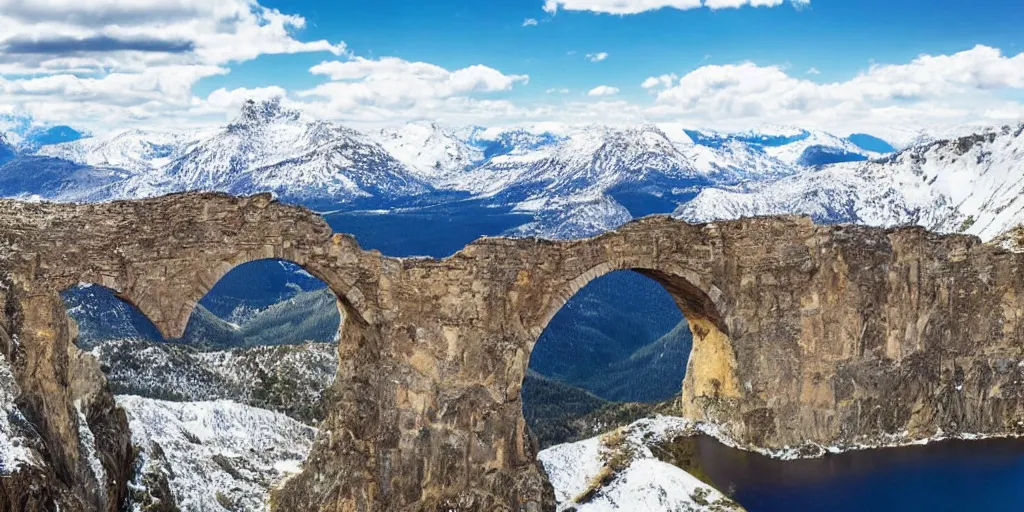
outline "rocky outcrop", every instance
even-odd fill
[[[890,229],[816,225],[801,217],[761,218],[697,225],[651,216],[590,240],[556,242],[531,239],[482,238],[448,259],[393,259],[360,248],[352,237],[333,234],[325,222],[308,210],[275,203],[267,196],[236,198],[212,194],[180,194],[146,201],[83,205],[0,203],[0,267],[6,285],[2,345],[20,389],[18,405],[41,439],[40,498],[29,497],[29,509],[48,510],[53,499],[75,510],[110,509],[124,493],[124,475],[130,470],[127,425],[94,372],[74,355],[73,331],[57,293],[78,281],[105,285],[146,313],[166,336],[180,335],[195,303],[232,267],[255,259],[276,258],[295,262],[330,285],[344,314],[333,399],[304,468],[271,495],[275,510],[553,510],[555,499],[522,416],[520,392],[533,344],[560,307],[592,279],[617,269],[635,269],[662,284],[685,313],[695,338],[679,409],[686,419],[710,423],[741,445],[760,448],[879,443],[961,433],[1001,435],[1019,432],[1024,411],[1024,347],[1021,322],[1024,257],[968,236],[937,236],[918,228]],[[108,478],[95,484],[89,461],[99,459]],[[81,439],[82,417],[96,441],[93,451]]]

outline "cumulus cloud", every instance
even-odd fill
[[[645,89],[650,89],[658,87],[670,87],[679,77],[674,73],[669,74],[665,74],[658,76],[649,77],[642,82],[641,87]]]
[[[600,62],[606,60],[610,55],[606,52],[597,52],[595,53],[590,53],[586,54],[586,58],[591,62]]]
[[[1000,101],[994,91],[1002,89],[1024,89],[1024,53],[1010,58],[995,48],[977,46],[972,49],[950,55],[923,55],[906,64],[875,65],[846,81],[820,84],[803,78],[792,77],[779,66],[760,66],[750,62],[728,65],[708,65],[690,72],[657,93],[655,105],[645,110],[649,116],[684,117],[702,120],[703,124],[734,122],[748,125],[764,121],[811,123],[833,127],[857,123],[878,124],[900,120],[926,125],[943,120],[965,119],[988,111],[1005,113],[1014,111],[1004,107],[994,110],[986,107]],[[662,82],[649,79],[644,83],[653,86]]]
[[[817,68],[813,67],[812,67],[808,69],[806,73],[810,75],[820,75],[821,73]]]
[[[538,24],[538,20],[534,18],[526,18],[522,23],[522,27],[537,26]]]
[[[616,94],[620,92],[618,88],[610,86],[604,85],[600,85],[590,90],[588,93],[589,96],[597,97],[604,96],[611,96]]]
[[[526,75],[511,75],[483,65],[476,65],[454,70],[423,62],[412,62],[393,57],[374,59],[356,57],[349,60],[323,62],[309,69],[312,74],[326,76],[332,80],[296,94],[300,97],[324,103],[328,111],[348,118],[366,115],[376,118],[386,117],[423,116],[427,111],[444,115],[443,108],[493,108],[499,111],[508,111],[510,103],[472,98],[478,94],[508,91],[518,84],[527,84],[530,78]]]
[[[546,94],[567,94],[571,91],[567,88],[550,88],[546,90]]]
[[[668,8],[682,10],[687,10],[705,7],[711,9],[738,8],[746,6],[759,7],[775,7],[788,2],[797,8],[803,8],[809,6],[811,0],[545,0],[543,10],[554,15],[558,10],[573,11],[585,11],[621,15],[628,15]]]
[[[0,0],[0,63],[18,62],[36,67],[39,72],[52,72],[62,67],[53,63],[73,57],[94,57],[98,53],[105,54],[96,61],[95,71],[129,71],[161,64],[207,64],[220,65],[252,59],[260,55],[320,51],[342,54],[345,48],[344,44],[321,40],[308,42],[297,40],[292,33],[305,27],[305,18],[264,7],[252,0],[226,0],[215,2],[200,0],[92,0],[87,2],[64,0]]]
[[[304,18],[261,6],[256,0],[226,0],[215,2],[201,0],[0,0],[0,104],[48,120],[87,124],[136,121],[181,114],[181,107],[203,102],[192,95],[192,87],[203,78],[229,72],[231,64],[251,60],[263,55],[308,52],[325,52],[340,56],[346,52],[344,42],[302,41],[294,34],[305,27]],[[61,119],[46,119],[57,116],[69,116]]]

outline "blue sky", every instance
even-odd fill
[[[482,63],[509,73],[530,74],[532,94],[554,87],[589,88],[601,83],[635,89],[646,76],[689,70],[708,63],[729,63],[750,60],[762,65],[775,64],[822,71],[815,81],[845,80],[868,67],[871,62],[904,63],[923,53],[949,54],[982,44],[1010,51],[1023,43],[1024,1],[990,0],[968,8],[959,0],[866,0],[857,2],[822,0],[800,10],[791,7],[681,10],[667,8],[628,16],[563,11],[552,16],[542,10],[543,0],[505,0],[500,2],[385,0],[370,2],[340,2],[305,0],[262,2],[267,6],[304,15],[309,24],[302,34],[311,39],[343,40],[354,54],[365,56],[394,56],[456,68]],[[279,84],[300,87],[315,84],[317,80],[304,71],[324,57],[316,54],[256,61],[239,68],[230,76],[209,80],[200,90],[232,85],[253,87]],[[606,51],[610,57],[598,66],[592,65],[583,56]],[[282,78],[268,68],[289,68],[291,76]],[[536,26],[522,27],[526,18],[539,20]]]
[[[367,2],[316,0],[226,0],[215,9],[195,0],[96,0],[91,2],[0,0],[0,110],[23,111],[48,122],[64,118],[95,129],[142,124],[201,124],[229,118],[245,98],[282,95],[297,107],[355,125],[393,124],[425,118],[449,123],[510,124],[549,122],[672,122],[732,130],[771,121],[815,125],[841,132],[874,128],[912,130],[923,126],[1010,122],[1024,115],[1024,40],[1020,28],[1024,10],[1021,0],[989,0],[968,6],[955,0],[702,0],[646,0],[510,0],[497,2],[386,0]],[[650,77],[664,77],[656,86],[640,87]],[[314,72],[324,61],[335,65]]]

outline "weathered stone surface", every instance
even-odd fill
[[[44,438],[50,464],[47,497],[81,505],[75,510],[109,510],[123,493],[122,476],[103,485],[81,485],[86,476],[73,402],[81,397],[109,475],[124,475],[126,426],[86,363],[77,359],[58,291],[82,280],[107,285],[147,314],[166,335],[181,334],[193,305],[233,266],[260,258],[291,259],[331,286],[344,313],[333,403],[304,469],[272,495],[275,510],[553,510],[553,497],[524,424],[519,393],[534,342],[560,307],[590,280],[613,270],[634,268],[662,284],[675,298],[694,331],[694,351],[683,387],[682,415],[713,423],[742,444],[767,448],[812,444],[873,443],[887,436],[921,438],[946,433],[1008,434],[1024,430],[1024,339],[1021,328],[1024,257],[964,236],[937,236],[916,228],[888,230],[846,226],[817,226],[802,217],[759,218],[694,226],[660,216],[633,222],[615,232],[581,241],[482,239],[447,259],[394,259],[360,249],[352,237],[333,234],[324,221],[307,210],[274,203],[266,196],[238,198],[209,194],[182,194],[144,201],[75,206],[0,202],[0,268],[8,285],[4,325],[21,343],[1,345],[17,371],[24,409]]]

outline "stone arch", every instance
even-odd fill
[[[80,325],[73,310],[77,306],[95,305],[96,295],[102,300],[102,296],[108,294],[127,309],[123,311],[131,323],[131,327],[144,337],[148,335],[158,336],[161,334],[158,328],[151,318],[126,296],[121,293],[115,288],[94,282],[81,281],[61,289],[59,295],[65,306],[69,333],[69,341],[79,347],[88,350],[79,343],[80,332],[85,326]],[[79,304],[68,303],[69,295],[74,288],[82,288],[81,293],[90,295],[86,302]],[[139,318],[132,318],[136,313]],[[126,336],[131,335],[126,332]]]
[[[527,365],[537,341],[549,323],[573,296],[595,279],[615,271],[630,270],[645,276],[662,286],[671,296],[687,321],[693,337],[693,346],[687,365],[680,404],[682,416],[697,420],[709,419],[709,407],[714,408],[724,400],[740,399],[742,395],[737,369],[737,359],[730,335],[728,318],[729,305],[724,294],[707,276],[678,264],[660,261],[656,258],[638,256],[612,258],[589,266],[583,271],[569,276],[551,294],[552,300],[543,306],[539,322],[530,329],[531,338],[525,360]],[[525,364],[522,369],[524,377],[526,369]]]
[[[538,337],[562,307],[577,293],[595,279],[616,271],[631,270],[646,276],[663,286],[672,296],[683,313],[688,316],[691,314],[710,318],[722,332],[728,332],[724,314],[728,312],[729,308],[722,291],[701,274],[675,265],[658,263],[632,258],[628,259],[609,260],[599,263],[570,279],[551,295],[555,299],[546,305],[539,324],[534,326],[532,334]]]
[[[167,288],[150,293],[147,286],[139,286],[140,276],[130,276],[127,280],[131,285],[123,286],[117,277],[105,276],[104,285],[117,291],[119,297],[133,305],[149,317],[166,338],[180,337],[186,329],[189,318],[199,301],[227,274],[240,266],[260,260],[278,260],[295,264],[316,278],[326,283],[339,301],[339,311],[344,318],[361,319],[365,313],[365,295],[355,284],[353,278],[328,265],[321,265],[318,259],[308,257],[306,251],[299,250],[287,244],[279,245],[266,245],[259,248],[239,251],[228,256],[212,255],[207,260],[189,261],[188,277],[179,284],[173,298],[155,297],[155,292],[169,292]],[[160,282],[149,273],[141,276]]]
[[[238,258],[207,267],[198,273],[191,284],[192,288],[185,303],[188,307],[183,322],[180,326],[179,334],[184,333],[191,315],[202,299],[228,274],[249,264],[262,261],[271,261],[289,263],[298,267],[326,285],[334,296],[340,319],[335,339],[341,341],[346,328],[356,329],[365,323],[362,311],[363,295],[356,286],[350,286],[341,291],[339,284],[345,282],[333,268],[324,268],[309,261],[300,254],[296,257],[291,258],[275,257],[261,257],[257,254],[247,252],[241,254]]]

